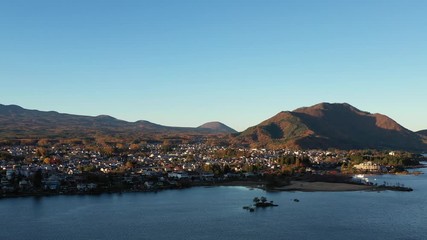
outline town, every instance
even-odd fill
[[[0,197],[31,196],[65,194],[89,194],[109,192],[142,191],[155,191],[207,185],[224,185],[232,183],[244,184],[244,182],[261,182],[270,185],[285,184],[292,180],[347,182],[354,175],[360,173],[408,173],[407,167],[418,166],[423,159],[422,155],[405,152],[389,151],[361,150],[346,151],[340,150],[298,150],[280,149],[276,150],[240,148],[227,146],[213,146],[203,143],[181,144],[149,143],[121,143],[100,147],[88,147],[80,143],[72,143],[52,144],[47,141],[40,141],[36,144],[25,145],[19,144],[0,146]]]

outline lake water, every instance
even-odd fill
[[[252,190],[242,187],[217,187],[207,188],[201,187],[182,190],[172,190],[155,193],[104,194],[97,196],[61,196],[33,198],[0,199],[0,239],[66,239],[204,239],[208,240],[213,239],[330,239],[427,239],[427,174],[417,176],[396,176],[392,175],[372,176],[377,182],[402,183],[413,188],[414,192],[285,192],[269,193],[258,189]],[[254,212],[243,211],[242,206],[250,204],[254,196],[265,196],[279,205],[279,207],[264,209],[258,209]],[[301,202],[293,202],[293,198],[298,198]]]

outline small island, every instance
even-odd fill
[[[249,206],[245,206],[242,208],[248,210],[251,212],[255,211],[256,208],[276,207],[279,205],[273,203],[273,201],[268,201],[267,198],[262,196],[263,197],[255,197],[253,200],[253,205]]]
[[[268,201],[266,197],[260,197],[262,198],[255,197],[253,200],[255,208],[256,207],[274,207],[279,205],[274,204],[273,201]]]

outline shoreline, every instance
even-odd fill
[[[256,188],[261,189],[267,191],[291,191],[314,192],[334,192],[351,191],[355,191],[374,190],[379,187],[369,185],[360,184],[352,183],[347,183],[339,182],[341,183],[329,182],[324,182],[318,181],[314,182],[300,181],[292,181],[287,185],[271,187],[266,187],[267,182],[263,181],[233,181],[231,182],[214,184],[214,186],[239,186],[251,188]],[[381,190],[387,190],[386,188]]]
[[[59,196],[82,195],[91,195],[133,193],[139,192],[140,193],[154,193],[166,190],[179,190],[197,187],[245,187],[251,189],[259,189],[272,192],[290,192],[294,191],[307,192],[334,192],[357,191],[383,191],[387,190],[394,191],[412,191],[412,189],[407,187],[379,186],[361,184],[346,182],[328,182],[316,181],[312,182],[306,181],[291,181],[290,184],[279,186],[267,187],[267,182],[263,180],[252,180],[248,181],[244,180],[237,180],[235,181],[206,183],[202,184],[194,184],[190,186],[179,188],[167,188],[147,190],[129,190],[103,191],[83,192],[67,193],[45,192],[41,192],[10,194],[4,194],[0,195],[0,199],[27,197],[42,197]]]
[[[275,187],[271,189],[274,191],[291,191],[314,192],[331,192],[354,191],[358,191],[371,190],[375,189],[375,186],[365,185],[361,184],[343,183],[321,182],[313,182],[295,181],[291,181],[290,185],[279,187]]]
[[[256,188],[261,189],[265,191],[288,192],[294,191],[307,192],[334,192],[357,191],[383,191],[387,190],[392,191],[413,191],[413,189],[409,187],[384,186],[382,185],[377,186],[373,185],[368,185],[349,182],[328,182],[316,181],[312,182],[308,181],[301,181],[295,180],[286,185],[281,186],[267,187],[265,181],[235,181],[224,183],[219,183],[212,185],[203,185],[206,186],[238,186],[250,188]]]

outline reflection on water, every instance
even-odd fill
[[[162,239],[285,239],[342,239],[345,235],[345,239],[424,239],[425,231],[424,224],[427,220],[425,199],[427,199],[427,175],[423,174],[418,176],[409,175],[405,176],[393,175],[370,176],[380,183],[384,181],[391,183],[399,182],[415,189],[413,192],[284,192],[269,193],[258,189],[251,190],[243,187],[232,187],[196,188],[181,190],[172,190],[155,193],[104,194],[96,196],[63,196],[36,198],[0,199],[1,225],[4,230],[0,232],[0,239]],[[249,204],[255,196],[265,196],[279,205],[279,207],[262,209],[251,213],[241,208]],[[301,202],[293,202],[296,197]]]

